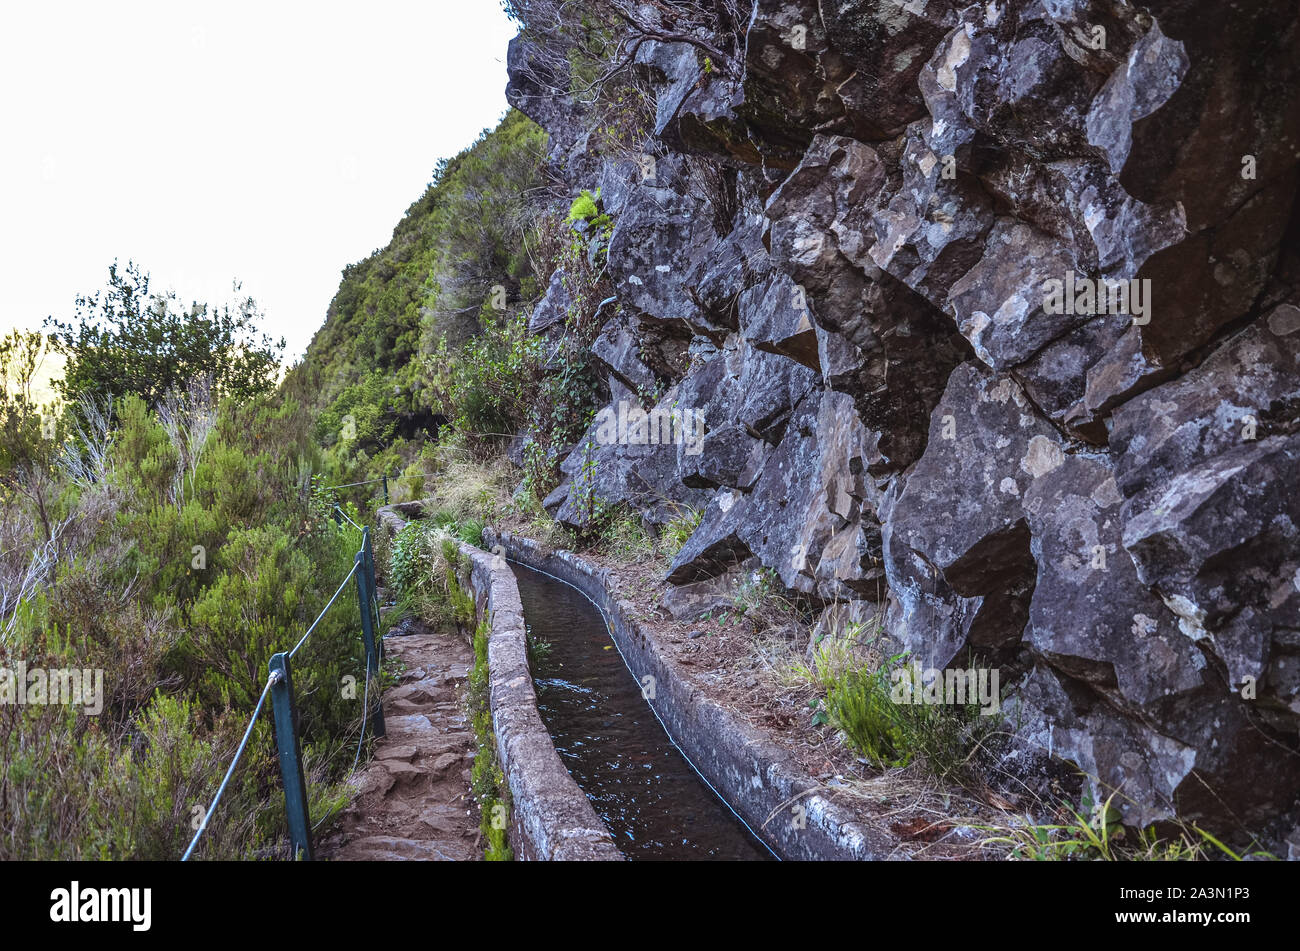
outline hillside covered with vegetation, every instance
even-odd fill
[[[1300,496],[1300,217],[1297,213],[1298,29],[1293,6],[1004,2],[984,5],[708,0],[681,2],[507,0],[521,31],[508,50],[510,112],[461,153],[440,163],[383,248],[349,267],[305,356],[283,374],[254,301],[218,310],[150,292],[147,273],[129,263],[41,335],[15,333],[0,343],[0,663],[104,669],[103,715],[57,706],[0,704],[0,857],[173,857],[181,851],[257,703],[269,656],[295,642],[351,566],[358,533],[329,517],[336,503],[363,523],[385,477],[394,502],[423,500],[423,517],[378,550],[399,615],[467,624],[475,604],[454,582],[454,538],[482,545],[486,525],[578,550],[621,580],[618,594],[670,635],[705,689],[863,810],[906,799],[926,816],[904,839],[981,829],[998,854],[1045,859],[1300,855]],[[332,615],[312,637],[298,693],[319,821],[342,809],[361,726],[360,705],[341,685],[365,673],[347,613]],[[265,720],[205,845],[207,857],[276,855],[285,815]],[[988,701],[898,699],[897,684],[927,671],[991,675]],[[480,752],[492,746],[483,630],[469,689]],[[47,339],[66,362],[55,404],[36,395],[37,358]],[[502,792],[485,756],[473,781],[481,802]],[[676,438],[647,438],[650,418],[677,424]]]
[[[427,192],[407,210],[386,247],[346,269],[323,326],[284,383],[284,391],[308,402],[318,411],[314,433],[326,453],[331,477],[345,483],[387,475],[400,477],[404,497],[418,496],[435,441],[481,458],[499,453],[512,436],[529,429],[544,433],[550,447],[576,438],[594,411],[594,380],[582,340],[575,336],[559,354],[543,351],[542,342],[527,331],[528,316],[561,259],[584,260],[575,284],[574,333],[582,333],[581,309],[591,310],[602,279],[599,261],[585,261],[587,246],[554,207],[565,191],[546,171],[547,137],[529,118],[514,110],[462,154],[439,164]]]
[[[556,186],[545,173],[546,135],[514,110],[464,152],[438,165],[429,188],[397,225],[390,245],[344,270],[338,293],[305,357],[277,382],[281,343],[265,337],[255,301],[220,310],[151,291],[148,272],[134,263],[111,266],[105,288],[79,297],[71,317],[48,321],[48,334],[14,332],[1,344],[0,446],[0,668],[103,669],[104,711],[88,718],[75,705],[0,705],[0,858],[177,858],[189,842],[259,700],[270,654],[292,646],[348,573],[360,534],[330,516],[340,501],[358,521],[379,496],[376,484],[329,492],[322,487],[390,476],[396,498],[422,496],[425,482],[449,463],[475,475],[471,507],[503,491],[498,463],[511,435],[533,425],[559,445],[581,432],[594,408],[594,389],[582,344],[574,341],[558,374],[527,327],[528,314],[560,258],[586,254],[569,223],[551,212]],[[328,613],[305,647],[296,676],[313,816],[325,822],[343,805],[361,723],[354,678],[365,673],[351,610]],[[282,844],[284,805],[268,717],[262,717],[199,854],[209,858],[275,856]],[[583,270],[588,297],[598,292],[599,267]],[[51,361],[64,366],[52,388],[46,379]],[[569,399],[584,387],[593,392],[585,402]]]
[[[274,391],[275,353],[236,331],[222,348],[220,321],[175,311],[173,300],[127,295],[131,325],[153,343],[126,342],[104,321],[78,326],[96,337],[93,348],[64,344],[69,370],[59,382],[61,402],[38,405],[28,394],[42,336],[15,332],[0,347],[7,385],[0,401],[0,688],[0,856],[6,858],[177,859],[191,839],[260,698],[271,654],[292,647],[350,569],[360,533],[338,528],[312,487],[323,457],[308,435],[306,408]],[[317,813],[326,817],[344,801],[337,785],[351,764],[361,718],[343,680],[362,672],[353,618],[334,612],[303,647],[299,692],[305,750]],[[208,858],[282,855],[283,800],[268,719],[263,717],[200,854]],[[204,356],[179,385],[147,369],[175,366],[175,345],[201,336]],[[68,703],[67,671],[96,677],[94,694],[86,680],[77,703]],[[121,359],[132,359],[139,376],[114,373]],[[109,373],[114,390],[80,384]]]

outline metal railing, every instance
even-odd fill
[[[376,638],[379,617],[373,553],[369,527],[359,527],[336,506],[336,511],[362,532],[362,547],[355,553],[353,566],[332,597],[291,651],[275,653],[268,663],[268,677],[242,740],[209,808],[204,812],[201,822],[182,858],[187,862],[203,835],[245,750],[269,693],[271,698],[278,759],[285,795],[288,828],[294,857],[310,861],[314,856],[305,774],[303,768],[291,662],[354,577],[367,666],[358,759],[368,724],[373,738],[386,735],[381,699],[372,707],[369,700],[371,679],[378,679],[382,657],[382,642]]]

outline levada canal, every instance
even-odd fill
[[[634,860],[765,860],[774,857],[692,767],[665,732],[610,637],[603,615],[581,592],[549,575],[512,562],[530,634],[530,660],[540,714],[568,771],[585,792],[626,858]]]

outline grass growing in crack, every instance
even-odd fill
[[[934,779],[976,789],[982,786],[980,775],[985,753],[1002,734],[1001,716],[984,716],[973,689],[956,704],[912,703],[909,691],[900,690],[900,678],[911,684],[904,654],[885,656],[881,648],[882,628],[879,620],[870,625],[833,616],[802,657],[792,659],[774,669],[778,686],[805,696],[814,728],[828,724],[840,732],[848,748],[879,769],[901,769],[918,761]],[[762,588],[761,582],[754,582],[754,591]]]
[[[900,767],[908,765],[916,753],[916,744],[910,741],[908,727],[918,727],[907,714],[900,714],[890,697],[890,686],[886,670],[851,669],[830,684],[825,700],[826,718],[844,733],[849,745],[877,765],[884,767]]]
[[[448,595],[453,617],[460,624],[468,626],[473,623],[475,612],[475,603],[472,595],[461,588],[454,575],[450,575],[447,581]]]
[[[491,718],[488,644],[491,633],[490,620],[486,617],[476,626],[473,643],[475,658],[469,677],[468,701],[477,745],[477,753],[471,773],[471,790],[480,807],[480,827],[485,843],[484,859],[490,861],[509,861],[513,858],[507,835],[511,805],[510,793],[497,754]]]
[[[656,539],[645,527],[640,514],[632,512],[622,505],[609,505],[602,499],[587,492],[585,501],[587,518],[586,528],[573,539],[578,543],[574,550],[587,549],[615,559],[625,564],[640,563],[655,557],[657,549]]]
[[[1035,861],[1200,861],[1221,860],[1242,861],[1248,859],[1276,860],[1277,856],[1262,850],[1235,851],[1201,827],[1178,820],[1166,823],[1164,832],[1154,826],[1133,830],[1122,826],[1120,812],[1113,804],[1119,792],[1112,792],[1104,801],[1094,802],[1086,794],[1078,808],[1063,806],[1060,810],[1061,821],[1056,823],[1037,823],[1030,821],[1015,824],[977,825],[973,827],[993,834],[980,842],[981,846],[1007,851],[1008,858]]]
[[[575,549],[578,543],[572,533],[556,522],[545,510],[540,499],[530,488],[524,487],[501,506],[499,511],[510,521],[508,527],[527,537],[532,538],[544,546],[559,549]]]
[[[699,525],[704,510],[682,505],[680,512],[661,527],[660,550],[668,559],[675,557]]]
[[[459,573],[464,570],[464,559],[455,540],[451,538],[443,538],[441,544],[441,554],[446,567],[445,588],[453,619],[459,624],[465,627],[473,626],[476,610],[473,595],[462,588],[458,579]]]

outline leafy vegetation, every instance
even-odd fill
[[[77,298],[74,320],[47,319],[51,342],[68,360],[58,388],[69,405],[91,393],[98,398],[136,395],[152,408],[167,394],[190,385],[196,379],[207,376],[215,393],[245,399],[273,388],[285,344],[257,331],[260,317],[255,300],[245,296],[233,310],[228,304],[218,309],[197,301],[185,306],[174,292],[150,292],[150,276],[132,261],[122,270],[115,261],[109,268],[108,289]]]
[[[192,838],[261,694],[271,653],[293,647],[350,568],[361,537],[313,513],[310,475],[319,456],[306,437],[300,404],[265,393],[223,398],[202,385],[162,393],[154,407],[130,391],[114,401],[111,415],[89,398],[75,404],[53,436],[33,418],[31,403],[9,398],[4,404],[25,444],[9,443],[0,489],[0,669],[102,671],[101,710],[66,704],[0,704],[0,858],[177,859]],[[361,720],[360,703],[343,688],[347,677],[364,676],[357,627],[345,604],[326,615],[294,660],[300,727],[314,805],[335,811]],[[282,855],[284,808],[268,717],[262,717],[201,846],[201,858]],[[6,373],[23,375],[27,356],[10,348],[5,355]]]
[[[1092,802],[1086,795],[1077,809],[1066,804],[1059,808],[1060,822],[1050,823],[1025,822],[998,826],[979,826],[980,830],[992,833],[981,842],[982,846],[1007,851],[1009,857],[1016,860],[1045,861],[1093,860],[1098,861],[1139,861],[1276,860],[1276,856],[1258,848],[1245,852],[1230,848],[1210,833],[1193,824],[1176,822],[1161,830],[1154,826],[1131,831],[1120,824],[1120,812],[1113,804],[1119,793],[1113,792],[1103,801]]]
[[[1001,720],[995,715],[984,715],[973,692],[958,703],[933,703],[899,698],[900,676],[910,676],[905,655],[899,654],[874,669],[851,665],[828,677],[824,709],[829,721],[843,733],[849,745],[880,768],[900,768],[908,765],[920,757],[931,774],[939,779],[971,785],[977,783],[978,767],[977,755],[985,742],[997,732]],[[915,684],[914,689],[919,693],[922,685]]]
[[[475,661],[469,677],[469,705],[478,748],[471,774],[471,789],[480,808],[480,829],[486,842],[484,857],[490,861],[510,861],[513,857],[508,841],[508,824],[511,811],[510,792],[497,754],[489,701],[488,641],[491,633],[490,619],[486,617],[475,627],[474,640]]]

